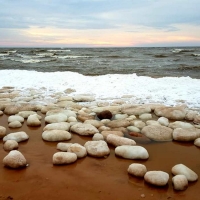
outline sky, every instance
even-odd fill
[[[29,0],[0,0],[0,47],[157,47],[162,46],[200,46],[200,4],[199,0]]]

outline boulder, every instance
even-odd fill
[[[8,140],[15,140],[16,142],[20,142],[25,141],[29,139],[29,137],[25,132],[21,131],[22,132],[9,133],[11,134],[6,135],[3,139],[4,142]]]
[[[44,131],[42,134],[42,136],[43,140],[48,141],[54,142],[57,141],[61,141],[70,140],[72,136],[71,135],[68,131],[60,130],[46,130],[48,131]]]
[[[103,135],[99,133],[95,133],[92,138],[93,141],[105,140],[104,139]]]
[[[147,125],[142,121],[140,120],[136,120],[132,122],[131,123],[131,124],[140,129],[141,129]]]
[[[113,134],[109,134],[106,139],[108,141],[106,142],[116,147],[118,146],[127,145],[131,145],[129,146],[133,145],[136,145],[136,142],[135,141],[131,139],[118,136]]]
[[[144,147],[139,146],[135,146],[123,145],[124,146],[119,146],[115,148],[115,153],[118,157],[119,156],[123,158],[130,159],[148,159],[149,157],[149,155],[147,151]]]
[[[77,155],[75,153],[67,152],[58,152],[54,154],[53,157],[53,164],[56,165],[61,165],[74,163],[77,159]]]
[[[29,115],[28,119],[27,120],[27,126],[33,126],[31,127],[41,126],[41,122],[38,118],[38,115],[36,114],[32,114],[34,115]]]
[[[23,117],[25,119],[27,119],[30,115],[37,114],[37,112],[33,111],[20,111],[20,112],[15,115],[17,115]]]
[[[141,105],[143,106],[137,105],[126,105],[122,107],[121,112],[125,114],[132,115],[140,115],[146,113],[150,113],[151,111],[151,110],[150,106]]]
[[[59,113],[58,114],[46,116],[45,118],[45,122],[48,123],[55,123],[62,122],[66,122],[68,118],[67,117],[65,114]]]
[[[59,142],[57,145],[57,149],[62,151],[67,152],[69,147],[74,143],[67,143]]]
[[[172,141],[172,134],[173,130],[170,128],[160,125],[150,125],[145,127],[144,127],[141,132],[143,134],[150,139],[156,141]]]
[[[140,132],[140,129],[134,126],[128,126],[127,129],[128,131],[135,132]]]
[[[200,137],[200,130],[194,128],[192,129],[188,129],[176,128],[175,130],[174,128],[173,135],[173,139],[179,141],[187,142],[188,141],[193,141],[199,137]]]
[[[169,179],[169,174],[165,172],[161,171],[149,171],[145,174],[144,179],[145,181],[150,184],[157,186],[164,186],[168,183]]]
[[[86,148],[87,152],[90,156],[97,157],[104,157],[109,155],[110,153],[110,149],[108,147],[107,143],[104,141],[89,141],[85,143],[84,147]]]
[[[177,175],[173,177],[172,180],[173,186],[175,190],[180,190],[181,191],[187,189],[188,185],[188,181],[185,175]]]
[[[96,127],[97,128],[98,128],[104,125],[101,121],[93,120],[85,120],[84,123],[86,124],[90,124]]]
[[[76,124],[70,127],[72,128],[70,129],[71,131],[80,135],[86,136],[93,135],[96,133],[100,132],[99,131],[97,128],[90,124],[78,123]]]
[[[14,115],[10,116],[8,118],[8,123],[15,121],[18,121],[22,123],[24,122],[24,118],[20,116]]]
[[[179,128],[186,129],[191,129],[195,127],[192,125],[192,124],[180,121],[176,121],[172,123],[169,123],[168,127],[172,128],[173,129]]]
[[[2,139],[5,135],[6,137],[6,128],[2,126],[0,126],[0,139]]]
[[[101,133],[106,141],[108,135],[111,134],[117,135],[118,136],[123,137],[124,135],[122,131],[102,131]]]
[[[139,115],[139,118],[142,120],[148,120],[152,119],[152,115],[149,113],[146,113]]]
[[[183,164],[179,164],[175,165],[172,169],[172,174],[177,175],[186,175],[184,176],[188,179],[187,180],[192,182],[193,181],[197,181],[198,177],[198,175],[193,171],[189,168]]]
[[[75,144],[70,145],[68,149],[68,152],[71,152],[76,154],[77,156],[77,158],[82,158],[88,155],[87,154],[86,148],[81,145],[77,143],[73,143]]]
[[[195,146],[200,147],[200,138],[196,138],[198,139],[195,139],[194,144]]]
[[[10,151],[8,155],[5,158],[4,156],[3,163],[6,167],[15,168],[13,169],[24,167],[27,165],[27,162],[25,158],[22,153],[16,150],[11,150],[13,151]]]
[[[17,142],[14,140],[8,140],[4,143],[3,147],[5,151],[9,151],[13,150],[18,149],[18,142]]]
[[[97,114],[97,116],[100,120],[105,119],[111,119],[112,117],[112,115],[111,111],[107,110],[105,110]]]
[[[146,175],[147,170],[146,166],[142,164],[134,163],[130,165],[129,164],[128,170],[127,170],[129,174],[130,174],[137,177],[144,177],[145,173]]]
[[[70,125],[70,123],[66,122],[57,122],[59,123],[55,123],[47,124],[43,129],[43,131],[50,130],[62,130],[69,131]]]
[[[146,120],[146,125],[157,125],[157,126],[161,125],[158,121],[152,120],[148,120],[147,122]]]
[[[161,117],[157,120],[161,125],[166,126],[170,125],[169,124],[169,120],[165,117]]]
[[[74,101],[79,102],[90,102],[95,100],[94,96],[88,95],[76,95],[73,97]]]
[[[22,123],[18,121],[12,121],[14,122],[10,122],[8,125],[9,128],[18,128],[22,127]]]
[[[154,112],[157,116],[164,117],[169,118],[167,119],[179,120],[183,120],[185,118],[186,114],[186,110],[182,107],[181,106],[179,107],[159,107],[155,108]]]
[[[119,119],[121,120],[113,120],[107,123],[106,125],[109,127],[114,128],[125,127],[130,126],[130,122],[128,120],[124,119]]]

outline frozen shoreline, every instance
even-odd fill
[[[193,79],[189,77],[172,77],[154,78],[143,76],[138,76],[135,74],[112,74],[97,76],[85,76],[78,73],[72,72],[41,72],[21,70],[0,70],[0,87],[11,86],[24,91],[25,94],[27,88],[39,89],[43,95],[49,96],[57,92],[63,92],[67,89],[72,89],[76,91],[69,95],[82,94],[93,94],[96,100],[107,99],[112,99],[121,98],[125,95],[132,95],[129,99],[131,103],[141,104],[154,103],[159,103],[173,106],[179,104],[185,104],[191,108],[200,108],[200,88],[198,87],[200,84],[200,79]]]

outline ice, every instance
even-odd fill
[[[0,87],[7,86],[12,86],[18,89],[26,91],[27,88],[36,88],[34,89],[46,88],[46,92],[45,95],[50,95],[56,92],[62,92],[69,88],[77,90],[74,94],[91,94],[95,95],[96,99],[112,98],[120,98],[124,95],[133,95],[132,100],[137,103],[162,103],[166,105],[176,105],[182,103],[184,103],[193,108],[200,108],[200,79],[193,79],[189,77],[173,77],[153,78],[145,76],[138,76],[135,74],[110,74],[99,76],[85,76],[78,73],[72,72],[41,72],[21,70],[0,70]]]

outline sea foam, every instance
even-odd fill
[[[26,91],[27,88],[32,88],[44,90],[46,95],[49,96],[53,93],[58,92],[62,92],[68,88],[76,90],[73,94],[93,94],[98,99],[111,99],[120,98],[125,95],[131,95],[130,102],[142,104],[149,103],[161,103],[167,105],[187,104],[190,108],[200,108],[200,79],[193,79],[189,77],[173,77],[153,78],[145,76],[138,76],[135,74],[110,74],[98,76],[86,76],[73,72],[41,72],[21,70],[0,70],[0,87],[7,86],[11,86]]]

